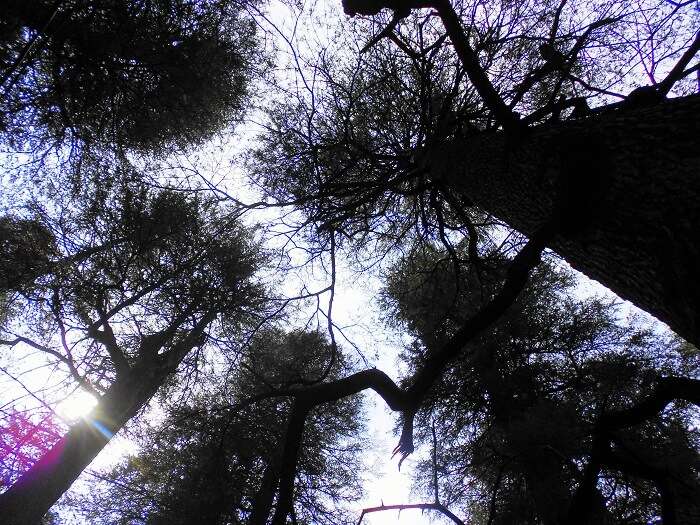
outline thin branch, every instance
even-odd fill
[[[0,87],[4,86],[5,82],[12,76],[33,49],[36,43],[44,34],[54,19],[58,12],[63,0],[57,0],[51,13],[51,14],[44,25],[25,46],[23,50],[11,66],[0,80]],[[14,79],[5,91],[7,93],[17,80],[17,78]]]
[[[363,509],[359,519],[357,525],[361,524],[366,514],[395,510],[401,511],[410,509],[433,510],[441,513],[450,519],[457,525],[466,525],[465,522],[460,519],[447,508],[443,505],[438,503],[419,503],[415,504],[382,505],[377,507],[372,507]]]
[[[36,342],[24,336],[15,336],[15,340],[0,340],[0,345],[13,347],[19,343],[23,343],[33,348],[46,353],[54,357],[67,366],[71,375],[78,383],[84,389],[91,394],[99,398],[101,394],[87,379],[80,375],[71,358],[65,356],[57,351]],[[62,339],[64,343],[65,345],[65,339]]]

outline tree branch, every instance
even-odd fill
[[[64,355],[57,351],[36,342],[26,337],[16,335],[14,340],[0,340],[0,345],[3,345],[13,347],[19,343],[23,343],[33,348],[46,353],[54,357],[67,366],[71,375],[81,387],[91,394],[99,398],[101,394],[87,379],[81,376],[71,358]]]
[[[498,319],[509,308],[525,285],[531,269],[538,264],[543,248],[560,226],[556,215],[535,234],[513,260],[508,270],[506,280],[500,292],[485,306],[467,321],[440,350],[429,354],[422,369],[414,375],[412,385],[405,391],[401,389],[382,371],[375,369],[366,370],[336,381],[320,384],[306,388],[277,393],[295,397],[294,406],[285,442],[280,478],[280,493],[273,523],[282,525],[291,507],[295,471],[288,470],[296,465],[299,445],[306,415],[316,406],[341,399],[370,388],[378,393],[392,410],[402,412],[404,419],[402,433],[393,455],[400,454],[399,467],[407,456],[413,452],[413,419],[426,393],[443,372],[448,363],[457,356],[467,343]]]
[[[629,408],[603,414],[594,432],[591,454],[582,479],[570,505],[567,522],[576,525],[588,523],[596,490],[596,485],[601,468],[605,465],[618,469],[626,473],[649,479],[655,483],[662,497],[662,505],[664,516],[664,523],[675,523],[675,507],[666,474],[659,469],[625,457],[611,449],[610,444],[613,438],[612,431],[639,424],[657,415],[671,402],[676,399],[682,399],[700,406],[700,380],[678,377],[659,378],[655,391],[643,400]]]
[[[700,30],[696,35],[696,36],[693,42],[685,52],[669,73],[657,86],[658,92],[664,96],[668,94],[674,84],[684,77],[686,73],[685,68],[696,54],[700,51]]]
[[[674,400],[681,399],[700,406],[700,380],[680,377],[666,377],[659,379],[655,391],[646,398],[630,408],[608,413],[602,416],[602,424],[607,431],[635,425],[643,422],[655,416]]]
[[[399,510],[397,511],[412,509],[429,510],[433,510],[441,513],[453,521],[456,525],[465,525],[465,523],[454,514],[446,507],[439,503],[419,503],[415,504],[382,505],[377,507],[372,507],[363,509],[359,519],[357,525],[361,524],[366,514],[367,514],[392,510]]]
[[[485,104],[493,113],[495,118],[506,131],[518,132],[524,127],[517,116],[505,103],[493,85],[479,62],[478,55],[471,46],[457,14],[448,0],[435,0],[434,6],[440,17],[450,39],[470,81],[483,100]]]
[[[162,364],[166,367],[172,368],[174,370],[190,350],[196,346],[202,344],[202,337],[206,329],[209,325],[217,316],[217,312],[214,308],[205,313],[202,317],[185,336],[174,344],[173,347],[162,355]]]
[[[116,369],[117,376],[123,376],[129,373],[130,369],[129,363],[125,355],[119,347],[116,337],[109,323],[107,314],[102,309],[98,309],[98,314],[104,330],[101,331],[94,327],[94,323],[88,327],[87,334],[105,347],[110,358]]]

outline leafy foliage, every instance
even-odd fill
[[[211,196],[145,186],[143,174],[171,153],[200,145],[243,115],[250,77],[261,57],[249,3],[220,0],[86,1],[8,0],[0,25],[0,131],[4,164],[39,174],[29,206],[0,217],[0,345],[34,353],[69,383],[103,396],[93,415],[113,409],[116,432],[160,389],[163,420],[141,421],[140,454],[130,457],[71,505],[94,523],[245,523],[263,506],[257,525],[268,518],[275,500],[274,523],[346,523],[345,508],[359,496],[358,455],[362,415],[356,394],[371,387],[402,417],[399,460],[413,452],[414,416],[419,440],[433,443],[434,458],[419,465],[419,486],[478,523],[680,523],[700,520],[700,466],[696,423],[698,351],[620,317],[612,301],[576,297],[573,277],[550,262],[539,267],[521,290],[546,243],[580,241],[561,220],[559,195],[588,140],[586,123],[619,123],[640,108],[664,105],[666,94],[690,94],[698,42],[689,2],[556,0],[437,2],[425,13],[426,3],[380,2],[347,12],[393,13],[390,29],[371,41],[366,20],[354,23],[359,30],[320,51],[294,49],[270,102],[264,129],[247,165],[268,206],[295,206],[281,218],[292,268],[297,248],[322,267],[329,249],[332,285],[315,294],[304,284],[297,300],[331,294],[327,314],[329,330],[337,276],[336,256],[345,242],[381,248],[379,258],[398,247],[406,255],[388,274],[384,303],[388,324],[414,337],[404,354],[409,373],[399,387],[382,370],[352,370],[336,347],[318,333],[265,327],[281,310],[271,311],[256,272],[264,260],[251,229],[241,226],[240,215]],[[473,206],[475,201],[500,217],[513,206],[533,238],[514,260],[499,250],[493,217]],[[531,216],[518,201],[520,188],[493,191],[495,177],[513,171],[517,180],[544,180],[541,209]],[[22,442],[1,441],[5,449],[32,448],[27,468],[53,436],[39,435],[31,421],[11,413],[8,425]],[[689,382],[695,390],[669,399],[652,399],[669,378]],[[12,488],[0,496],[0,510],[19,506]],[[296,244],[295,234],[309,227],[311,246]],[[560,132],[578,134],[575,148],[567,140],[548,141]],[[616,159],[626,177],[628,159],[624,150]],[[655,219],[666,243],[668,221]],[[641,74],[651,85],[634,90]],[[647,402],[642,418],[628,417]]]
[[[4,94],[0,110],[0,129],[12,144],[69,144],[155,152],[167,146],[187,146],[199,143],[241,114],[248,76],[255,57],[255,30],[242,4],[236,2],[179,0],[86,2],[37,0],[29,2],[6,1],[0,32],[0,69]]]
[[[22,219],[6,216],[0,218],[0,262],[0,291],[21,290],[47,271],[50,257],[55,254],[54,238],[51,232],[38,220]]]

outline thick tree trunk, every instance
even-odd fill
[[[34,525],[39,523],[46,512],[72,484],[82,472],[106,445],[111,437],[148,402],[162,382],[162,373],[157,375],[142,373],[133,368],[128,377],[117,380],[109,389],[89,416],[71,428],[68,433],[7,491],[0,496],[0,521],[4,525]]]
[[[433,176],[443,180],[445,185],[468,197],[477,205],[525,234],[533,234],[560,205],[572,215],[549,246],[575,268],[658,318],[691,343],[700,347],[700,143],[700,95],[668,100],[652,107],[611,110],[586,119],[535,128],[519,139],[509,139],[498,133],[476,135],[445,145],[430,161]]]

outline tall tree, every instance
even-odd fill
[[[269,398],[251,402],[251,397],[269,390],[270,386],[318,380],[332,350],[327,342],[317,333],[291,332],[286,334],[273,329],[259,332],[237,368],[224,374],[223,380],[213,375],[199,385],[200,393],[184,404],[166,403],[163,422],[155,425],[146,422],[142,430],[141,453],[124,461],[103,479],[107,482],[96,487],[88,494],[77,495],[70,507],[76,509],[92,523],[197,524],[246,524],[256,495],[275,469],[290,407],[288,400]],[[358,499],[361,492],[358,473],[360,460],[357,432],[361,424],[358,400],[345,400],[314,415],[309,424],[297,473],[293,510],[296,523],[346,523],[352,520],[346,503]],[[329,376],[335,379],[343,368],[339,358]]]
[[[89,198],[85,207],[77,206],[74,198],[63,210],[58,202],[44,217],[44,230],[52,232],[56,249],[62,255],[28,288],[15,295],[14,301],[26,304],[17,316],[19,323],[3,327],[2,346],[35,351],[64,370],[71,382],[96,396],[99,402],[89,416],[77,423],[0,497],[0,511],[7,523],[37,523],[117,431],[143,407],[192,350],[205,344],[214,322],[224,314],[227,329],[260,312],[263,293],[252,277],[261,259],[248,231],[239,225],[235,219],[219,210],[213,201],[169,191],[154,192],[139,184],[120,184],[95,208]]]
[[[284,97],[274,109],[257,158],[258,178],[275,198],[300,204],[318,223],[352,234],[398,226],[393,235],[401,235],[403,224],[428,220],[441,227],[465,227],[473,205],[531,236],[555,210],[566,209],[570,212],[548,244],[577,269],[659,318],[691,343],[700,344],[698,304],[700,256],[694,234],[700,222],[697,137],[700,104],[692,78],[698,68],[696,56],[700,43],[693,4],[656,0],[629,2],[545,1],[512,2],[428,1],[364,2],[348,0],[342,3],[348,15],[376,15],[381,28],[389,20],[380,11],[391,10],[394,16],[379,40],[366,33],[353,33],[347,41],[310,62],[309,76],[293,97]],[[358,59],[347,56],[347,50],[365,48]]]
[[[482,383],[488,386],[476,399],[504,407],[498,410],[498,425],[525,422],[521,416],[563,419],[567,414],[576,420],[576,409],[583,421],[552,430],[551,439],[539,432],[541,425],[514,427],[507,434],[527,449],[534,447],[535,455],[519,457],[523,462],[515,471],[529,469],[531,491],[526,500],[535,500],[533,519],[550,523],[590,523],[606,512],[596,487],[603,467],[653,483],[659,493],[664,521],[669,524],[696,515],[697,457],[682,410],[685,402],[700,406],[700,380],[684,376],[658,376],[664,369],[654,369],[646,355],[640,359],[643,379],[647,365],[652,368],[645,384],[633,370],[630,383],[623,383],[627,373],[622,373],[622,384],[611,381],[615,392],[600,392],[603,402],[596,405],[597,372],[589,373],[595,384],[579,386],[570,369],[562,373],[573,391],[568,401],[556,395],[562,385],[549,383],[549,373],[556,369],[560,343],[576,347],[575,330],[560,337],[538,332],[552,315],[574,315],[576,311],[543,308],[543,312],[520,310],[519,302],[538,286],[538,279],[528,280],[550,235],[560,227],[557,214],[510,259],[501,257],[490,282],[485,280],[485,267],[475,270],[477,282],[489,283],[464,304],[454,302],[441,286],[429,286],[436,293],[418,304],[420,313],[414,322],[425,327],[433,343],[419,352],[410,373],[399,385],[378,369],[363,370],[337,380],[303,387],[278,389],[276,394],[294,399],[281,459],[279,494],[272,519],[274,525],[284,525],[292,509],[294,482],[310,412],[370,388],[380,395],[391,409],[401,413],[401,434],[393,455],[400,455],[399,465],[414,449],[414,419],[463,361],[478,369],[465,386],[469,389]],[[660,443],[650,443],[642,433],[640,447],[628,458],[624,452],[632,449],[640,426],[652,424],[670,403],[681,408],[681,417],[663,420]],[[501,380],[497,363],[501,354],[518,364],[522,354],[544,352],[542,362],[533,359],[534,369],[523,368]],[[681,460],[668,470],[653,459],[635,453],[650,450],[676,453]],[[557,439],[577,445],[553,457],[540,454],[542,445],[558,444]],[[640,342],[630,335],[630,344],[619,349],[623,367],[612,366],[612,375],[628,371],[623,363],[634,360],[627,353]],[[424,320],[434,319],[447,300],[447,316],[453,321],[434,331]],[[509,317],[513,312],[532,333],[510,332]],[[438,501],[420,507],[439,511],[459,524],[459,519]],[[547,307],[560,305],[547,286],[542,286]],[[529,348],[531,334],[534,343],[554,341],[555,349]],[[265,524],[269,509],[260,516],[251,516],[251,524]],[[445,275],[439,266],[433,265],[442,281]],[[547,491],[554,488],[561,493],[555,497]],[[594,393],[586,397],[588,385]],[[480,423],[477,418],[467,430]],[[562,470],[561,456],[567,469]],[[596,370],[596,356],[591,359]],[[451,294],[453,300],[463,296]],[[269,497],[265,509],[272,505]],[[553,497],[557,505],[547,502]],[[455,252],[450,263],[455,265]]]

